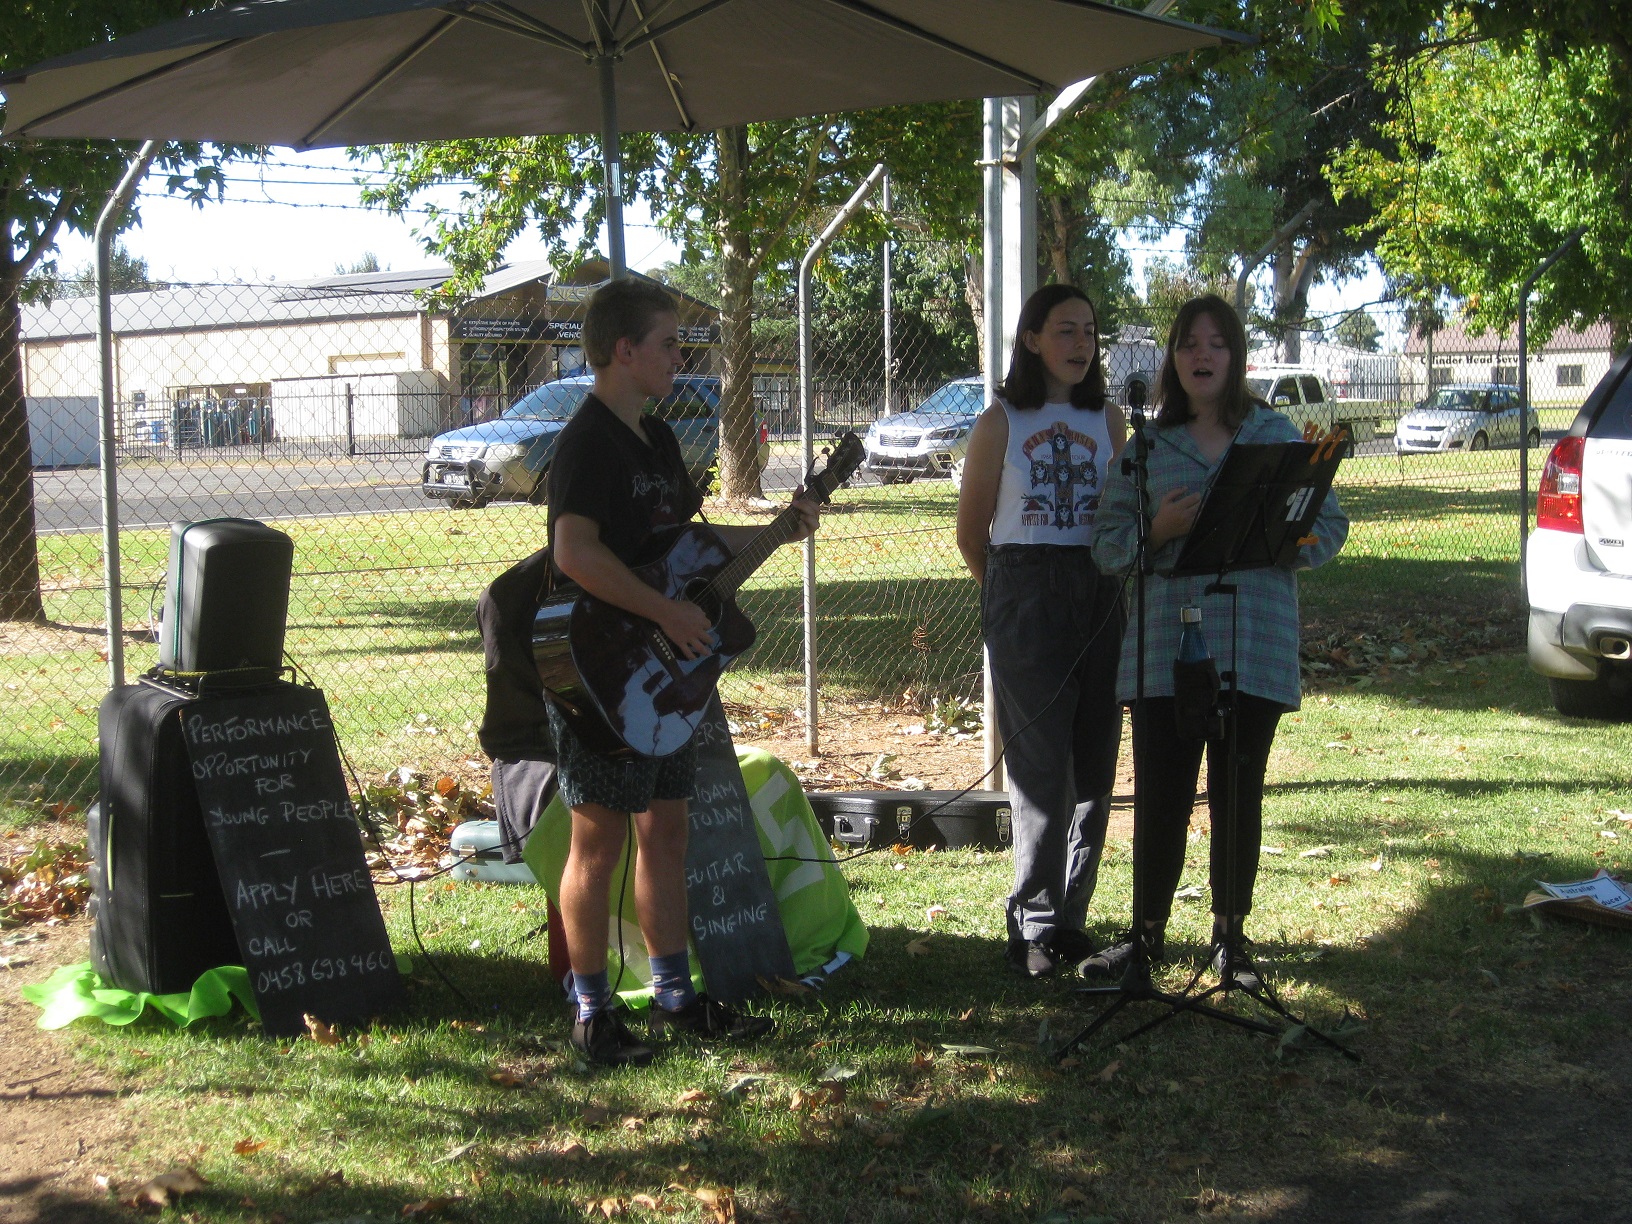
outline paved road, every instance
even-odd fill
[[[120,524],[127,529],[166,528],[171,522],[226,517],[269,519],[391,513],[444,507],[446,503],[426,498],[421,491],[418,455],[374,458],[161,465],[142,463],[119,469]],[[98,531],[102,522],[100,473],[94,468],[37,471],[34,476],[37,530],[43,535]],[[765,476],[767,494],[793,489],[802,470],[794,461],[775,457]]]
[[[420,489],[420,459],[414,455],[369,458],[186,464],[132,464],[119,472],[120,518],[126,529],[163,528],[174,521],[192,521],[225,516],[271,519],[405,512],[446,505],[426,499]],[[94,469],[67,469],[34,473],[37,525],[41,535],[95,531],[102,525],[100,474]],[[803,469],[792,457],[775,455],[764,477],[766,494],[774,499],[794,488]],[[1395,455],[1390,438],[1359,445],[1357,459]],[[1537,470],[1561,431],[1548,431],[1531,459]],[[862,474],[857,482],[872,483],[875,478]]]

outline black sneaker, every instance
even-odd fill
[[[1084,932],[1080,930],[1061,928],[1055,930],[1047,941],[1049,948],[1060,963],[1077,964],[1098,952],[1098,945]]]
[[[573,1023],[570,1038],[573,1047],[591,1063],[604,1066],[645,1065],[653,1059],[654,1051],[635,1037],[615,1012],[603,1008],[587,1020]]]
[[[1228,989],[1240,989],[1256,995],[1262,988],[1262,979],[1258,969],[1252,960],[1248,949],[1253,945],[1244,936],[1216,941],[1210,965],[1217,974],[1221,985]]]
[[[1121,980],[1134,956],[1133,931],[1126,932],[1113,944],[1101,951],[1085,958],[1077,966],[1079,974],[1086,978],[1099,978]],[[1144,952],[1147,963],[1154,964],[1161,962],[1165,954],[1164,929],[1147,929],[1143,939]]]
[[[1027,977],[1037,979],[1051,975],[1057,969],[1058,959],[1055,953],[1045,941],[1015,939],[1010,941],[1005,955],[1008,962]]]
[[[652,1037],[659,1040],[677,1034],[688,1034],[707,1041],[746,1041],[763,1036],[775,1030],[775,1021],[771,1017],[742,1014],[722,1003],[716,1002],[705,993],[698,995],[685,1007],[675,1011],[667,1010],[654,1004],[650,1010],[649,1024]]]

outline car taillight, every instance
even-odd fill
[[[1584,535],[1581,492],[1584,437],[1566,436],[1556,443],[1549,455],[1540,478],[1536,507],[1536,527]]]

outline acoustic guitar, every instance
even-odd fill
[[[802,525],[797,511],[789,506],[735,555],[709,525],[692,522],[663,537],[657,559],[630,568],[643,582],[671,598],[689,600],[703,609],[711,622],[712,653],[685,660],[655,623],[594,597],[572,583],[560,583],[536,613],[532,639],[534,659],[544,688],[580,739],[596,751],[617,755],[667,756],[686,746],[702,719],[721,673],[755,642],[756,629],[734,601],[738,589],[778,547],[796,538]],[[820,473],[814,470],[805,478],[805,496],[822,504],[859,468],[865,453],[861,440],[851,431],[841,436]]]

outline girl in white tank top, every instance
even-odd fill
[[[1096,949],[1084,927],[1104,839],[1121,729],[1115,683],[1124,619],[1119,582],[1100,577],[1088,547],[1106,473],[1128,433],[1120,409],[1107,401],[1093,305],[1072,285],[1050,285],[1032,294],[1022,309],[1008,376],[972,431],[959,498],[957,538],[961,554],[981,589],[982,625],[995,700],[989,713],[1002,733],[1013,823],[1015,882],[1007,903],[1008,963],[1034,979],[1087,959]]]

